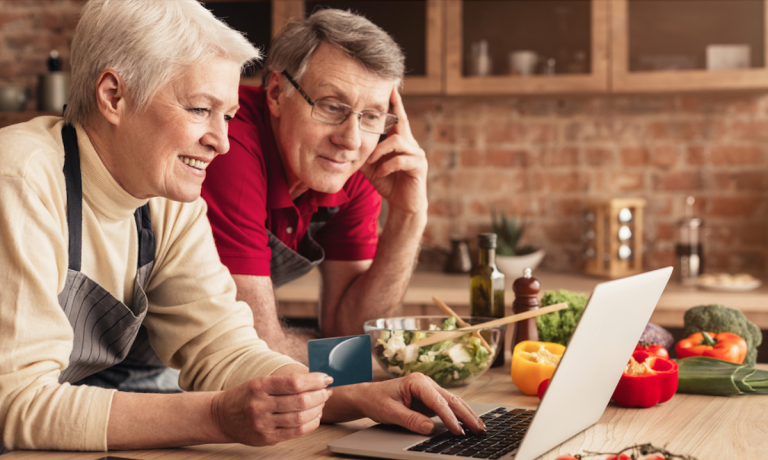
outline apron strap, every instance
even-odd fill
[[[139,240],[139,244],[138,267],[140,268],[154,261],[156,248],[155,236],[152,227],[150,213],[149,202],[136,210],[135,217]]]
[[[79,151],[76,130],[70,123],[62,127],[62,136],[65,152],[64,173],[65,177],[67,200],[67,213],[69,241],[69,269],[79,272],[81,268],[82,242],[82,183],[80,167]]]
[[[69,269],[79,272],[81,268],[82,258],[82,182],[76,129],[69,123],[62,128],[62,136],[65,152],[64,173],[65,177],[67,200],[67,216],[69,231]],[[152,228],[151,222],[149,202],[137,209],[134,215],[138,232],[139,242],[138,268],[141,268],[154,260],[156,247],[155,238]]]

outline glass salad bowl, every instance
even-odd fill
[[[430,337],[440,330],[449,331],[457,329],[455,318],[443,316],[412,316],[374,319],[364,323],[364,331],[371,336],[372,354],[384,371],[393,378],[401,377],[417,371],[431,378],[441,386],[452,386],[466,384],[483,374],[490,366],[499,350],[499,343],[507,325],[475,329],[490,347],[490,353],[485,347],[480,339],[472,331],[422,347],[417,345],[409,346],[422,339]],[[471,326],[491,321],[497,318],[477,317],[461,317]]]

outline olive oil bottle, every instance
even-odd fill
[[[497,236],[493,233],[478,234],[479,258],[479,264],[471,271],[470,288],[471,286],[470,316],[495,317],[499,318],[505,315],[504,299],[505,287],[505,276],[496,267],[495,259],[496,241]],[[503,334],[497,348],[497,356],[491,367],[503,366],[504,362],[504,338]]]

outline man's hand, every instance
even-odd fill
[[[215,424],[228,441],[255,446],[269,446],[307,434],[319,426],[324,406],[333,391],[325,388],[333,381],[331,377],[321,373],[298,374],[280,375],[252,379],[217,395],[212,402],[212,414]]]
[[[377,145],[364,166],[360,170],[368,179],[374,187],[389,203],[390,209],[399,210],[409,214],[426,213],[427,205],[426,183],[427,175],[427,162],[424,150],[420,148],[412,134],[399,92],[394,86],[390,100],[393,110],[399,121],[392,129],[385,140]]]
[[[361,416],[365,416],[385,424],[397,424],[417,433],[430,434],[435,427],[430,417],[436,415],[440,417],[451,432],[458,435],[464,433],[459,420],[474,433],[486,432],[486,427],[480,419],[461,398],[440,387],[429,378],[418,372],[402,378],[379,382],[337,388],[334,397],[329,401],[323,418],[323,422],[338,422]],[[360,412],[349,412],[351,407]]]

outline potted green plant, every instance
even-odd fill
[[[544,249],[538,249],[530,245],[524,245],[520,244],[526,228],[525,218],[514,216],[508,217],[502,212],[498,217],[494,211],[492,218],[492,230],[497,235],[496,262],[498,269],[513,280],[523,274],[524,269],[529,268],[533,271],[538,267],[545,254]]]

